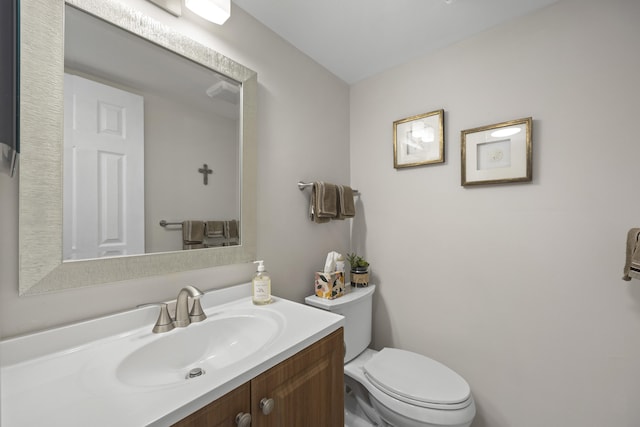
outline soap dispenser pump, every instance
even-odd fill
[[[254,304],[259,305],[264,305],[272,302],[271,293],[271,283],[270,278],[265,269],[263,260],[253,262],[258,265],[256,273],[252,281],[252,289],[253,293],[252,298]]]

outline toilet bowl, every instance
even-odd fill
[[[381,426],[386,427],[469,427],[475,415],[475,405],[468,383],[458,374],[443,364],[420,354],[388,347],[378,351],[367,348],[371,338],[372,296],[375,290],[375,284],[364,288],[356,288],[342,297],[332,300],[309,296],[304,300],[307,304],[346,316],[344,329],[346,350],[344,371],[345,375],[345,427]]]
[[[450,426],[466,427],[470,425],[475,415],[475,405],[468,384],[456,373],[442,364],[423,356],[402,350],[385,348],[379,352],[367,349],[353,360],[345,365],[345,382],[361,408],[374,425],[404,427]],[[355,386],[354,381],[360,386]]]

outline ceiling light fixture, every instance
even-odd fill
[[[185,6],[193,12],[205,19],[216,24],[221,25],[230,17],[230,0],[185,0]]]

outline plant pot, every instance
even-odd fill
[[[351,269],[351,285],[357,287],[364,287],[368,286],[369,280],[369,274],[368,267],[355,267]]]

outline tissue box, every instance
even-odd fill
[[[316,272],[315,275],[315,295],[321,298],[334,299],[344,295],[345,290],[344,279],[344,274],[342,271],[330,272],[332,273]]]

